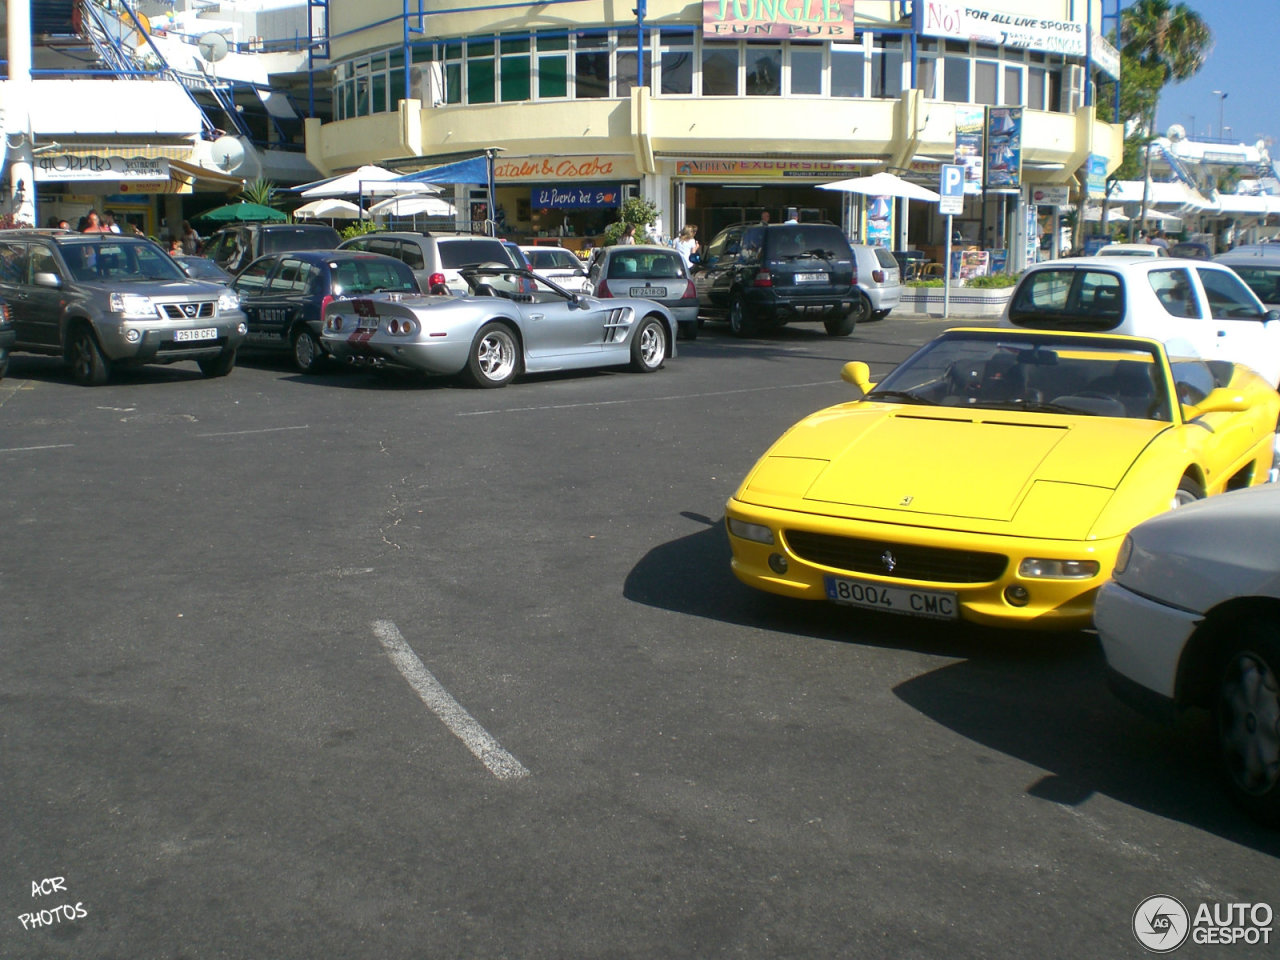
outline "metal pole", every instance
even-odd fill
[[[953,215],[947,213],[946,220],[946,233],[945,254],[943,267],[944,281],[944,308],[943,319],[948,319],[949,313],[950,271],[952,248]]]

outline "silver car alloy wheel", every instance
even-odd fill
[[[510,334],[504,330],[495,329],[484,336],[477,345],[477,361],[481,372],[488,380],[499,381],[508,378],[513,374],[516,360],[515,344]]]
[[[665,344],[661,328],[657,323],[646,325],[640,334],[640,353],[645,366],[652,367],[657,365],[665,358]]]
[[[1229,772],[1241,791],[1254,795],[1262,795],[1273,789],[1280,778],[1280,685],[1275,674],[1262,657],[1247,649],[1241,649],[1234,654],[1228,664],[1220,690],[1220,708],[1222,712],[1220,730],[1221,745]]]

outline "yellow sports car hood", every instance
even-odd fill
[[[945,526],[948,518],[1008,524],[1018,521],[1014,534],[1048,537],[1083,536],[1137,457],[1167,425],[1152,421],[1005,411],[940,409],[892,404],[858,403],[821,411],[795,425],[757,465],[737,496],[746,503],[856,519],[879,515],[887,520]]]

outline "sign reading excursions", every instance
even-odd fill
[[[704,35],[849,40],[854,39],[853,0],[703,0],[703,28]]]

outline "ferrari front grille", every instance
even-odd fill
[[[846,537],[788,529],[785,533],[786,541],[795,555],[806,561],[834,569],[905,580],[946,583],[983,583],[997,580],[1005,571],[1009,559],[1001,554],[902,544],[889,541]]]

